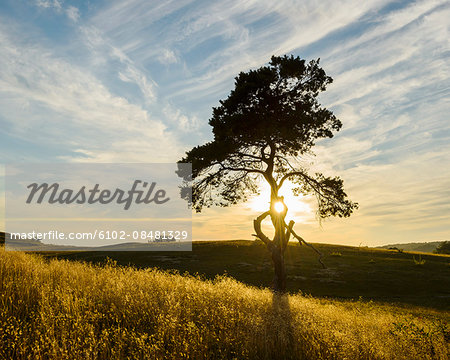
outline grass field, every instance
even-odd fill
[[[325,297],[372,300],[402,304],[410,304],[450,310],[450,256],[443,256],[405,252],[401,253],[393,250],[374,249],[322,244],[315,245],[324,255],[324,261],[328,269],[323,269],[317,260],[317,256],[310,248],[293,243],[286,250],[286,260],[288,276],[287,287],[291,293],[301,292],[317,297]],[[109,258],[115,260],[120,265],[132,265],[139,268],[156,267],[165,270],[174,269],[182,273],[199,274],[208,279],[212,279],[217,275],[226,274],[244,283],[259,287],[271,287],[273,272],[269,255],[263,244],[255,241],[217,241],[215,242],[193,242],[193,252],[109,252],[49,253],[44,255],[48,258],[56,257],[73,260],[80,260],[95,263],[104,263]],[[421,265],[417,264],[419,257],[425,262]]]
[[[401,307],[373,302],[321,299],[300,295],[274,295],[268,290],[248,286],[229,277],[220,277],[213,280],[203,280],[192,276],[173,274],[153,269],[138,269],[118,266],[112,263],[101,266],[73,261],[51,259],[19,252],[8,252],[0,248],[0,359],[449,359],[449,312],[421,307]],[[239,244],[207,244],[197,247],[206,251],[217,250],[224,246],[233,254],[242,249],[243,253],[257,251],[259,245]],[[326,262],[336,267],[349,256],[341,249],[342,256],[335,256]],[[445,262],[429,262],[422,266],[444,266]],[[388,261],[386,255],[375,257],[376,251],[372,257],[377,261]],[[222,254],[222,266],[226,267],[226,254]],[[249,261],[257,261],[251,255]]]

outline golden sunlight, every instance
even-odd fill
[[[280,189],[279,195],[284,197],[284,202],[288,209],[288,218],[292,219],[295,218],[296,220],[305,219],[313,216],[313,210],[303,196],[294,196],[292,193],[293,184],[286,182],[281,190]],[[260,213],[267,211],[270,207],[270,188],[267,184],[263,183],[260,186],[260,194],[249,199],[246,205],[252,211]],[[284,211],[284,206],[280,201],[280,205],[275,204],[275,211],[280,212]],[[279,207],[279,210],[276,208]]]
[[[283,212],[285,208],[285,207],[281,201],[279,201],[274,204],[274,210],[279,213]]]

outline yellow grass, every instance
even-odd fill
[[[246,358],[269,359],[448,359],[449,345],[448,313],[417,308],[407,309],[359,301],[349,302],[316,299],[299,295],[285,296],[273,296],[269,290],[249,287],[230,278],[221,277],[211,281],[153,270],[140,270],[118,267],[113,264],[101,268],[86,264],[55,260],[46,262],[38,256],[0,250],[0,359],[242,359]]]

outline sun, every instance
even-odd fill
[[[285,207],[281,201],[279,201],[274,204],[274,210],[279,213],[283,212],[285,209]]]
[[[309,217],[313,212],[309,204],[303,196],[294,196],[292,193],[293,184],[286,182],[280,191],[279,195],[284,197],[284,202],[288,209],[288,217],[305,218]],[[246,205],[251,210],[257,213],[261,213],[270,209],[270,188],[268,184],[262,183],[260,186],[260,194],[249,199]],[[285,208],[282,202],[277,202],[274,206],[275,211],[280,213],[285,210]]]

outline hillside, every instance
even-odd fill
[[[105,267],[95,267],[85,263],[62,261],[45,261],[42,257],[0,249],[0,293],[2,304],[0,315],[0,359],[239,359],[447,359],[449,354],[449,312],[412,307],[404,308],[370,302],[323,300],[297,295],[286,296],[274,295],[268,290],[250,287],[224,276],[211,281],[153,270],[140,270],[129,267],[118,267],[110,262]]]
[[[450,256],[421,255],[421,259],[425,261],[421,266],[414,262],[419,260],[419,255],[410,253],[401,253],[391,250],[321,244],[314,244],[324,255],[323,260],[327,267],[323,269],[317,259],[317,255],[309,248],[292,242],[286,252],[286,264],[288,276],[287,285],[289,291],[293,293],[300,291],[318,297],[329,297],[351,299],[363,298],[381,301],[420,305],[450,310]],[[88,261],[94,263],[105,263],[108,258],[114,260],[120,265],[132,265],[139,268],[155,267],[166,270],[176,270],[182,273],[199,274],[205,278],[212,279],[217,275],[227,274],[232,277],[247,284],[259,287],[271,287],[273,275],[270,257],[263,244],[258,241],[226,241],[194,242],[192,252],[85,252],[63,253],[44,253],[47,258],[57,257],[63,259]]]
[[[440,244],[445,241],[437,241],[433,242],[427,242],[415,243],[393,244],[381,246],[379,248],[387,249],[392,248],[396,248],[405,251],[412,251],[430,253],[434,253],[434,252],[439,245]]]

